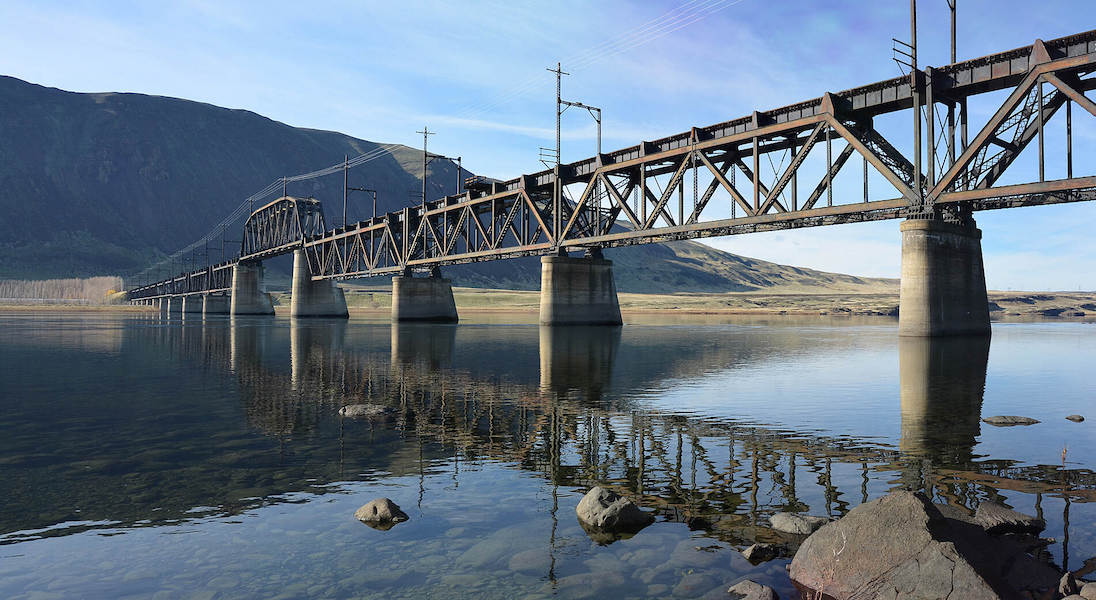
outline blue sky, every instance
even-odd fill
[[[431,150],[462,158],[470,170],[504,179],[540,169],[537,147],[553,145],[554,78],[544,67],[564,62],[563,97],[604,108],[604,148],[608,150],[748,114],[898,75],[891,57],[891,38],[908,39],[908,2],[738,0],[553,2],[234,2],[215,0],[168,2],[67,2],[0,0],[0,73],[74,91],[128,91],[179,97],[250,110],[293,125],[335,130],[374,141],[420,146],[423,124],[439,133],[431,138]],[[1096,289],[1096,244],[1089,234],[1096,207],[1090,203],[979,213],[989,287],[999,289]],[[864,275],[898,276],[900,251],[897,221],[722,238],[705,242],[739,254],[791,264]],[[959,56],[960,60],[1096,28],[1096,2],[1048,1],[1035,10],[1028,1],[959,0]],[[922,65],[948,63],[948,12],[945,0],[920,0],[918,17]],[[572,161],[594,153],[594,128],[590,117],[576,111],[564,116],[563,161]],[[1096,119],[1074,110],[1075,174],[1096,174]],[[996,106],[972,106],[972,126],[978,127]],[[302,172],[327,165],[301,165]]]

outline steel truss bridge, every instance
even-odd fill
[[[337,279],[396,274],[448,265],[562,252],[814,226],[904,218],[936,218],[961,222],[980,210],[1096,200],[1096,174],[1074,176],[1072,150],[1073,104],[1096,118],[1096,103],[1085,94],[1096,86],[1096,34],[1095,30],[1012,50],[890,79],[659,139],[502,182],[496,182],[343,227],[327,229],[318,200],[283,197],[255,211],[246,222],[239,258],[130,290],[130,300],[229,289],[233,265],[304,249],[313,279]],[[926,145],[914,135],[910,154],[904,154],[875,127],[877,117],[904,112],[912,121],[924,118]],[[1066,179],[1046,180],[1045,123],[1064,112],[1066,124]],[[997,186],[1003,174],[1033,142],[1038,146],[1038,181]],[[969,137],[968,99],[1011,89],[989,121]],[[834,194],[834,181],[856,153],[862,158],[863,195]],[[894,188],[894,198],[869,199],[869,165]],[[806,187],[797,179],[809,177],[808,156],[825,158]],[[772,176],[764,175],[763,163],[771,166]]]

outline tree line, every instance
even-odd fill
[[[96,304],[106,304],[108,293],[123,290],[123,281],[121,277],[113,276],[100,276],[98,277],[39,280],[0,280],[0,300],[25,300],[31,302],[50,302],[59,301]]]

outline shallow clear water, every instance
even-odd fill
[[[749,577],[792,597],[783,559],[752,566],[737,552],[755,541],[780,541],[766,517],[782,509],[837,516],[896,487],[924,489],[937,500],[971,508],[990,497],[1046,519],[1054,561],[1075,568],[1096,554],[1095,414],[1079,425],[1063,418],[1093,408],[1096,325],[1077,323],[994,324],[993,340],[899,340],[893,320],[792,319],[650,319],[618,329],[544,328],[493,318],[490,324],[393,327],[385,323],[269,319],[167,320],[141,315],[0,314],[0,598],[472,597],[721,597],[728,584]],[[584,532],[573,510],[586,489],[596,483],[613,487],[659,515],[656,522],[631,538],[613,540]],[[412,518],[386,532],[356,522],[356,508],[377,496],[391,497]],[[980,417],[1016,413],[1043,421],[1031,427],[992,428]],[[383,404],[384,413],[372,419],[340,419],[341,405]]]

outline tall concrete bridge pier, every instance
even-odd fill
[[[451,281],[441,277],[440,268],[436,268],[426,277],[414,277],[410,270],[392,278],[392,298],[391,313],[393,322],[416,322],[455,323],[459,321],[452,290]]]
[[[295,317],[317,317],[348,318],[348,311],[344,291],[336,285],[335,281],[330,279],[313,280],[304,250],[298,249],[293,252],[294,257],[291,290],[291,305],[290,316]]]
[[[231,315],[274,315],[273,303],[269,294],[263,290],[263,267],[261,262],[239,262],[233,267],[232,276],[230,310]]]
[[[899,335],[904,336],[922,336],[933,337],[963,335],[983,336],[990,335],[990,321],[981,247],[981,232],[975,225],[973,219],[957,223],[934,219],[908,219],[901,224],[902,248],[899,319]]]

